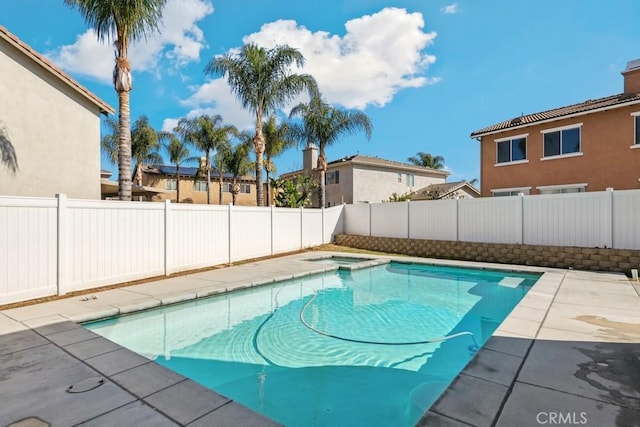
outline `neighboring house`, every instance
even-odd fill
[[[119,200],[119,182],[110,180],[113,172],[106,170],[101,170],[101,198],[104,200]],[[155,196],[159,196],[164,193],[171,193],[168,191],[151,187],[138,185],[134,183],[132,185],[132,200],[137,201],[153,201]]]
[[[357,154],[339,159],[328,163],[325,178],[326,207],[347,203],[377,203],[388,200],[394,192],[398,195],[409,193],[431,184],[444,183],[449,172],[363,155]],[[301,174],[308,176],[312,174],[317,174],[316,170],[318,150],[315,146],[309,146],[303,150],[303,169],[282,175],[282,178],[289,178]],[[313,206],[317,206],[317,197],[313,198]]]
[[[624,73],[624,92],[603,98],[588,100],[584,102],[538,113],[520,116],[473,132],[470,136],[479,140],[481,145],[481,193],[483,197],[515,195],[519,193],[536,194],[600,191],[610,188],[620,189],[640,189],[640,60],[628,62]]]
[[[411,201],[430,200],[455,199],[475,198],[480,197],[480,191],[467,181],[459,181],[455,182],[438,184],[432,184],[416,191],[411,197]]]
[[[168,165],[149,165],[142,168],[142,186],[167,191],[163,194],[159,194],[153,197],[153,201],[170,200],[175,202],[177,194],[177,180],[176,167]],[[180,167],[180,203],[207,204],[206,181],[206,176],[199,167]],[[244,176],[236,180],[240,188],[235,205],[256,206],[256,179],[252,176]],[[223,195],[222,204],[232,204],[232,195],[231,191],[233,179],[232,174],[226,173],[223,176]],[[218,171],[211,170],[210,197],[211,204],[219,204],[219,192]]]
[[[100,114],[114,114],[114,109],[82,86],[40,54],[0,26],[0,167],[0,195],[50,197],[62,192],[71,198],[96,199],[101,198],[100,159]],[[14,153],[17,166],[14,170],[1,160],[6,153]]]

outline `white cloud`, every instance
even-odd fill
[[[427,77],[422,74],[436,60],[435,56],[423,53],[424,49],[434,43],[436,32],[423,32],[424,22],[421,13],[408,13],[405,9],[385,8],[379,12],[348,21],[345,25],[346,34],[342,37],[322,31],[313,32],[291,20],[280,20],[263,25],[260,31],[247,36],[242,40],[246,43],[252,42],[269,48],[279,44],[286,44],[298,48],[307,61],[302,71],[314,75],[324,96],[329,102],[338,103],[351,108],[363,108],[370,104],[382,106],[390,102],[399,89],[410,87],[417,87],[436,82],[440,79]]]
[[[172,0],[167,3],[163,15],[163,21],[158,31],[146,40],[142,40],[131,46],[129,57],[133,71],[153,71],[159,69],[158,64],[163,58],[175,67],[181,67],[192,61],[198,61],[200,52],[205,45],[204,35],[196,23],[213,12],[213,5],[208,0]],[[63,46],[46,54],[50,59],[65,70],[94,78],[105,83],[110,83],[114,62],[113,49],[111,45],[112,41],[98,42],[94,30],[90,29],[77,37],[75,43]]]
[[[438,82],[440,78],[424,76],[429,65],[435,62],[435,56],[424,53],[424,49],[432,44],[436,36],[435,32],[423,32],[424,22],[421,14],[395,8],[386,8],[379,12],[348,21],[345,25],[346,33],[343,37],[322,31],[313,32],[291,20],[280,20],[263,25],[260,31],[246,36],[242,42],[255,43],[269,48],[279,44],[286,44],[298,48],[307,60],[300,72],[311,73],[316,79],[327,102],[340,104],[346,107],[363,109],[368,105],[383,106],[391,101],[396,93],[403,88],[414,88]],[[210,114],[220,114],[226,122],[243,129],[252,127],[255,119],[249,112],[243,109],[224,78],[214,78],[199,86],[192,87],[193,94],[182,104],[193,109],[187,115],[192,116],[204,111]],[[301,95],[291,105],[304,100],[305,96]],[[228,52],[237,52],[236,47]]]
[[[459,9],[458,10],[458,5],[457,3],[453,3],[444,7],[441,9],[442,13],[447,14],[454,14],[458,13]]]

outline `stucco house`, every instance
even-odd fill
[[[470,136],[481,142],[481,193],[483,197],[523,194],[540,194],[597,191],[613,188],[619,190],[640,188],[640,60],[629,61],[623,73],[624,88],[622,93],[537,113],[519,116],[472,132]]]
[[[409,193],[432,184],[445,183],[448,172],[380,158],[357,154],[332,161],[327,163],[327,170],[325,176],[326,207],[342,204],[363,203],[376,203],[389,200],[393,193],[400,195]],[[282,178],[291,178],[297,175],[309,176],[315,173],[318,155],[318,148],[310,144],[303,151],[303,169],[283,174]],[[318,207],[317,196],[312,199],[312,206]]]
[[[167,200],[176,201],[177,195],[177,171],[174,165],[143,165],[142,170],[142,184],[144,188],[163,190],[163,192],[152,197],[153,202]],[[202,172],[202,168],[196,167],[180,167],[180,203],[207,204],[206,177]],[[236,205],[247,206],[256,206],[256,179],[248,174],[237,179],[237,183],[240,187],[240,191],[237,196]],[[233,174],[223,173],[223,193],[222,204],[232,204],[232,196],[231,189],[233,181]],[[219,190],[218,171],[211,171],[210,194],[211,204],[219,204]]]
[[[0,25],[0,148],[0,195],[50,197],[62,192],[71,198],[101,199],[100,140],[100,114],[114,114],[114,109]]]

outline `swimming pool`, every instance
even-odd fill
[[[532,274],[433,266],[393,262],[389,264],[358,270],[342,270],[240,291],[88,324],[85,327],[286,425],[413,425],[431,405],[540,276]]]

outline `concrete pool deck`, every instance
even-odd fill
[[[335,264],[306,261],[331,254],[314,251],[93,293],[87,298],[75,297],[0,311],[0,426],[12,425],[23,421],[25,426],[119,425],[260,426],[277,424],[233,401],[168,370],[81,327],[78,323],[113,316],[334,269]],[[640,426],[640,284],[632,284],[624,275],[418,258],[347,254],[369,258],[387,258],[425,263],[545,273],[469,364],[417,424],[432,426],[535,426],[547,424],[575,424],[599,426]]]

